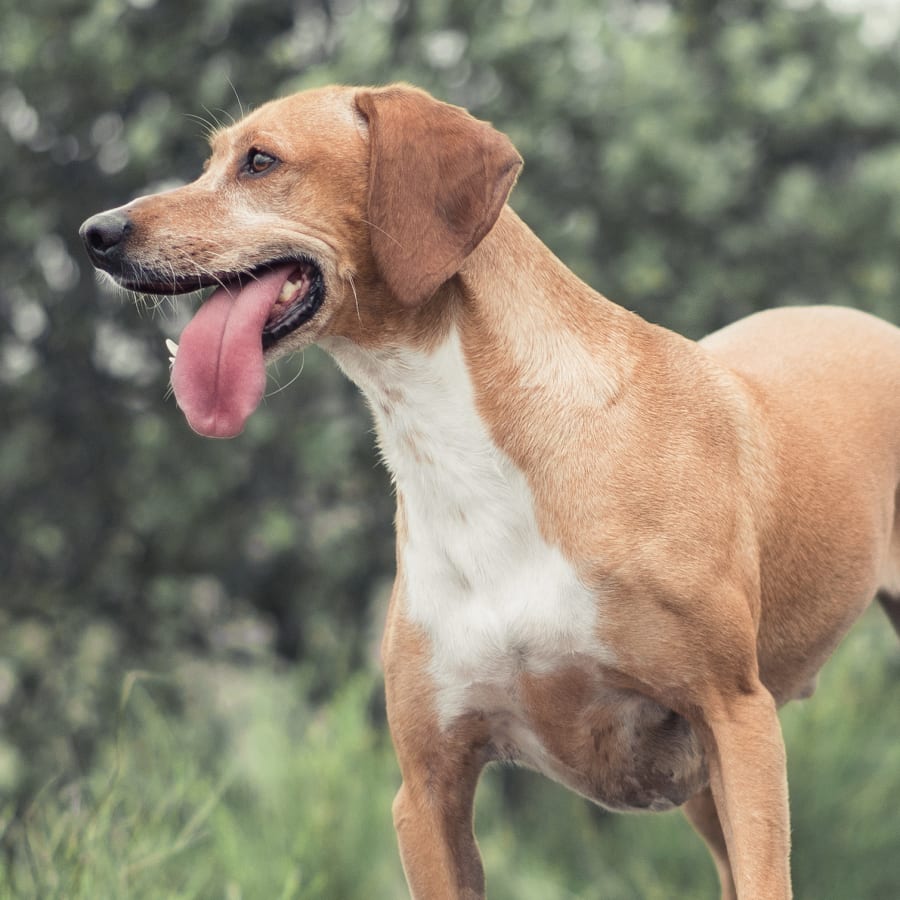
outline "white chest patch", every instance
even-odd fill
[[[321,343],[366,393],[376,420],[382,451],[403,497],[408,534],[403,558],[408,617],[426,631],[433,643],[432,671],[438,690],[439,716],[444,725],[470,709],[517,715],[516,682],[521,672],[546,673],[566,664],[573,654],[588,653],[603,661],[611,661],[597,637],[598,604],[561,552],[542,538],[537,524],[532,494],[521,471],[496,447],[476,410],[473,391],[457,335],[453,332],[432,354],[403,350],[365,352],[349,342],[329,338]]]

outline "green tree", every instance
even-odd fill
[[[166,337],[176,337],[192,300],[141,309],[97,283],[77,240],[77,226],[89,215],[159,186],[195,177],[206,154],[204,130],[271,96],[331,81],[369,83],[408,79],[495,122],[512,136],[527,164],[511,202],[546,242],[583,277],[614,300],[693,337],[766,305],[815,302],[848,303],[897,321],[900,292],[900,45],[896,39],[863,40],[857,19],[837,14],[824,4],[754,0],[660,2],[507,0],[490,11],[481,0],[276,0],[262,6],[239,0],[201,0],[188,8],[170,0],[112,0],[86,5],[66,0],[0,1],[0,209],[0,410],[0,785],[14,817],[53,776],[62,783],[89,768],[110,729],[124,671],[139,666],[165,672],[189,655],[250,667],[275,655],[308,667],[307,691],[319,701],[370,658],[373,629],[393,568],[390,486],[375,457],[365,413],[353,387],[315,350],[279,366],[269,398],[238,442],[205,442],[190,433],[167,394]],[[527,803],[537,789],[510,779],[511,802]],[[176,719],[181,699],[173,689],[167,698]]]

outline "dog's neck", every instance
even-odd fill
[[[554,329],[591,327],[596,332],[606,331],[620,321],[624,310],[607,300],[587,285],[560,260],[552,252],[507,205],[503,211],[493,229],[466,260],[459,275],[470,305],[488,316],[511,316],[526,323],[532,322],[536,325],[550,317]]]
[[[362,390],[373,412],[383,455],[402,492],[409,479],[422,479],[422,461],[434,454],[437,464],[449,468],[449,458],[456,452],[460,479],[483,463],[479,441],[471,435],[476,424],[496,445],[516,458],[515,439],[528,431],[527,412],[541,418],[542,410],[566,411],[588,406],[596,412],[616,401],[627,388],[643,346],[651,339],[647,323],[596,293],[567,269],[507,206],[493,230],[467,260],[462,270],[428,303],[441,305],[431,311],[427,331],[418,324],[407,331],[417,339],[404,340],[404,329],[393,324],[382,331],[385,343],[363,346],[353,339],[331,336],[319,342]],[[541,429],[552,440],[553,427]]]
[[[646,338],[646,323],[596,293],[560,262],[508,206],[493,229],[469,257],[460,272],[426,303],[427,309],[382,311],[379,325],[345,337],[329,336],[319,341],[366,396],[373,411],[387,462],[399,477],[395,444],[397,397],[419,398],[418,409],[408,409],[411,427],[420,427],[434,415],[434,405],[446,406],[458,396],[457,386],[463,384],[482,423],[491,417],[483,407],[487,393],[499,395],[498,403],[514,406],[516,393],[543,394],[564,410],[582,398],[599,407],[618,395],[631,377],[635,355],[632,350]]]
[[[569,446],[581,423],[589,417],[593,443],[602,445],[603,409],[615,407],[629,387],[649,325],[595,293],[558,260],[508,208],[492,231],[467,261],[462,271],[428,303],[439,303],[426,340],[406,341],[394,339],[366,346],[345,337],[328,337],[319,342],[362,390],[372,410],[382,453],[406,505],[410,531],[421,538],[444,523],[490,507],[498,516],[481,531],[480,546],[460,546],[459,559],[495,552],[531,514],[531,498],[526,484]],[[447,544],[446,530],[434,540]],[[404,334],[394,325],[386,333]]]
[[[603,297],[570,271],[509,207],[505,208],[494,229],[468,258],[458,277],[463,295],[456,320],[469,357],[478,345],[480,353],[495,351],[507,356],[513,381],[551,390],[574,387],[566,382],[565,369],[570,368],[572,377],[583,383],[586,372],[597,380],[591,385],[594,391],[602,381],[611,397],[621,390],[631,375],[634,350],[651,336],[646,322]],[[587,362],[587,369],[567,362]]]

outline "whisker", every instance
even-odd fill
[[[354,297],[357,316],[360,325],[362,325],[362,321],[361,316],[358,296],[352,274],[348,273],[347,275],[347,279],[349,283]]]
[[[208,140],[216,133],[217,129],[215,125],[206,118],[190,113],[184,113],[185,117],[193,120],[201,126],[203,136]]]
[[[245,117],[245,113],[242,102],[235,87],[235,86],[230,77],[227,77],[226,79],[233,93],[238,104],[239,109],[241,118]]]
[[[361,217],[360,221],[382,233],[396,244],[402,249],[405,249],[404,245],[397,239],[387,231],[375,224]]]
[[[230,121],[230,124],[233,125],[237,122],[235,118],[228,110],[218,107],[220,108],[215,108],[217,112],[221,113],[225,116],[227,116]]]
[[[286,384],[278,386],[276,389],[266,394],[265,397],[268,398],[273,396],[289,387],[298,380],[305,366],[305,353],[301,353],[301,361],[300,368],[296,374]]]
[[[214,124],[214,126],[208,136],[211,141],[219,132],[224,131],[226,127],[213,112],[205,105],[202,107]]]

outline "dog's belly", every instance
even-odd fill
[[[592,675],[588,666],[575,666],[547,675],[522,674],[514,692],[503,699],[495,688],[473,688],[472,700],[484,700],[480,714],[487,715],[496,759],[520,763],[559,782],[608,809],[621,811],[666,810],[680,805],[708,783],[708,773],[699,738],[684,718],[639,694],[608,687],[600,674]]]

